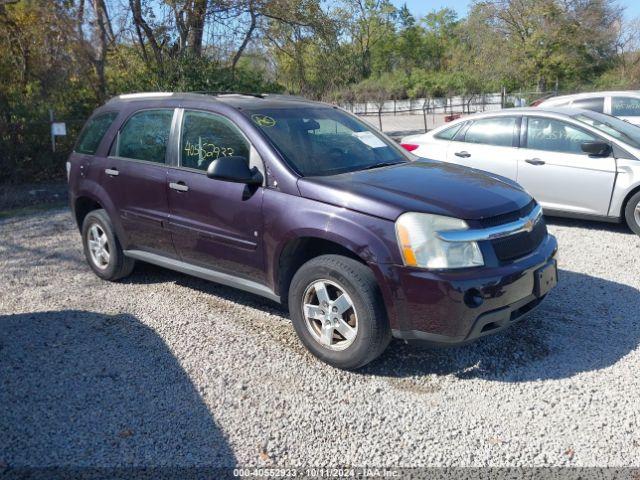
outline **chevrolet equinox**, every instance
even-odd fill
[[[357,369],[380,355],[392,337],[446,345],[466,343],[511,325],[540,303],[557,282],[556,240],[548,234],[540,206],[512,180],[458,165],[419,159],[354,116],[330,105],[279,95],[145,93],[120,95],[96,110],[86,124],[67,163],[71,208],[81,232],[86,259],[94,273],[104,280],[118,280],[132,273],[136,259],[247,291],[287,305],[294,328],[302,343],[318,358],[338,368]]]

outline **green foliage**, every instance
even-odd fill
[[[95,6],[100,2],[20,0],[16,3],[0,2],[0,182],[49,179],[64,176],[64,162],[82,125],[90,113],[108,97],[122,93],[159,90],[194,91],[288,92],[343,103],[367,101],[379,105],[390,99],[479,95],[502,90],[519,91],[571,90],[640,87],[640,54],[625,42],[623,15],[614,0],[475,0],[466,18],[459,19],[452,9],[435,10],[418,19],[405,6],[397,7],[389,0],[294,0],[267,2],[225,1],[131,0],[127,2],[107,2],[110,16]],[[58,120],[67,122],[68,136],[57,138],[57,153],[50,152],[49,109]],[[203,41],[201,31],[216,33]],[[119,28],[102,28],[108,20]]]

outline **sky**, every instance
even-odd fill
[[[472,0],[392,0],[394,4],[399,5],[406,3],[412,13],[416,16],[422,16],[431,11],[446,7],[453,9],[458,13],[458,16],[465,16],[467,12],[468,6]],[[627,18],[631,18],[640,17],[640,0],[617,0],[621,6],[626,7],[626,14]]]

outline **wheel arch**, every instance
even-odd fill
[[[352,239],[341,237],[326,230],[311,232],[307,231],[299,235],[293,235],[283,242],[274,259],[273,271],[273,282],[274,288],[285,305],[287,301],[290,283],[297,270],[306,262],[321,255],[328,254],[337,254],[351,258],[365,265],[372,270],[383,298],[389,320],[393,326],[397,321],[397,311],[391,286],[398,281],[394,277],[394,271],[390,263],[376,263],[377,259],[388,259],[389,254],[386,250],[373,253],[372,248],[385,248],[373,240],[363,249],[359,248],[357,243]]]
[[[89,213],[94,210],[103,209],[102,205],[99,201],[92,197],[83,195],[76,198],[74,202],[74,215],[78,228],[81,229],[83,224],[84,220]]]
[[[82,223],[87,214],[92,211],[100,208],[105,210],[109,217],[120,242],[126,249],[127,238],[120,219],[118,210],[111,199],[109,195],[102,186],[95,182],[90,182],[84,188],[78,191],[72,198],[73,215],[80,230],[82,229]]]
[[[638,184],[630,190],[624,198],[621,206],[620,215],[621,219],[625,220],[625,213],[627,205],[629,201],[633,196],[639,192],[640,192],[640,184]]]
[[[290,283],[295,273],[303,264],[312,259],[325,254],[334,254],[349,257],[367,266],[367,262],[354,251],[338,241],[315,235],[307,235],[291,237],[283,244],[277,257],[275,277],[275,285],[279,294],[283,299],[287,296]]]

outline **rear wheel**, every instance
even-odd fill
[[[638,235],[640,235],[640,192],[637,192],[629,199],[626,205],[625,210],[625,216],[626,222],[632,231]]]
[[[316,357],[337,368],[354,369],[365,365],[381,354],[389,343],[391,336],[385,310],[373,273],[366,265],[347,257],[336,255],[324,255],[313,259],[303,265],[294,276],[289,291],[289,309],[294,327],[301,341]]]
[[[89,265],[96,275],[106,280],[114,281],[129,276],[135,265],[135,261],[125,256],[115,233],[109,217],[105,210],[99,209],[90,212],[84,219],[82,229],[82,236],[85,256]]]

